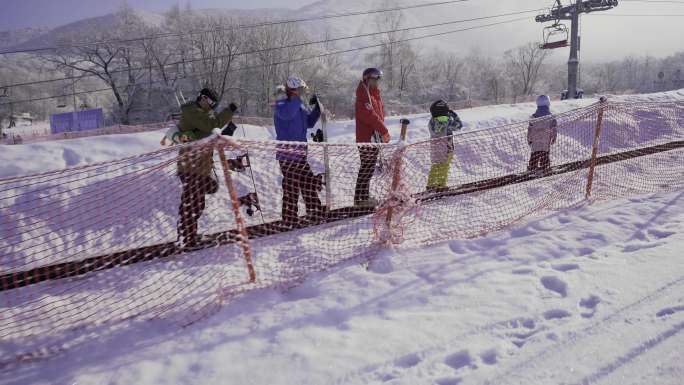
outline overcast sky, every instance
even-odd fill
[[[623,17],[601,16],[597,14],[582,18],[582,46],[585,57],[598,60],[613,59],[628,55],[644,55],[665,56],[684,49],[684,17]],[[123,0],[0,0],[0,31],[32,26],[43,26],[54,27],[88,17],[98,16],[113,12],[122,5]],[[502,13],[525,9],[533,9],[550,6],[554,0],[471,0],[467,3],[446,5],[409,11],[424,14],[417,24],[434,23],[456,19]],[[529,41],[541,40],[541,25],[531,22],[514,24],[448,37],[461,47],[476,46],[496,51],[511,48]],[[226,0],[127,0],[128,4],[135,8],[156,12],[163,12],[178,3],[184,5],[189,2],[194,9],[209,8],[247,8],[278,7],[298,8],[314,2],[310,0],[252,0],[248,1]],[[603,14],[684,14],[684,3],[647,3],[633,1],[621,2],[619,7]],[[337,0],[333,2],[336,10],[351,11],[378,8],[374,0],[354,1]],[[401,0],[396,3],[405,5],[437,0]],[[560,60],[567,56],[567,50],[557,50],[553,56]],[[566,5],[571,0],[562,0]],[[436,9],[435,15],[430,14]]]
[[[39,26],[54,27],[84,18],[103,15],[114,11],[122,5],[123,0],[0,0],[2,7],[0,14],[0,30],[9,30],[26,27]],[[253,0],[247,1],[239,0],[127,0],[128,4],[135,8],[158,12],[167,10],[174,4],[184,5],[189,3],[195,8],[251,8],[276,7],[297,8],[315,1],[310,0]]]

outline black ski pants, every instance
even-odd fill
[[[298,221],[298,203],[300,195],[303,196],[306,209],[308,215],[314,215],[321,214],[323,210],[317,189],[318,183],[314,174],[310,166],[306,160],[279,160],[281,172],[283,176],[282,185],[283,192],[282,199],[282,218],[285,225],[290,226],[296,225]]]
[[[182,238],[186,244],[192,244],[197,242],[198,238],[198,221],[204,211],[206,203],[206,194],[213,194],[217,192],[218,188],[218,184],[216,180],[210,176],[193,174],[178,174],[182,184],[181,202],[179,209],[179,219],[177,231],[179,238]]]
[[[356,183],[354,200],[355,204],[366,201],[370,198],[370,183],[373,176],[378,159],[379,153],[379,148],[376,146],[359,146],[360,162],[360,166]]]

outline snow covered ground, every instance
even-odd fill
[[[684,260],[680,257],[684,239],[684,192],[677,191],[564,209],[478,239],[449,241],[426,248],[384,252],[369,268],[351,262],[307,278],[303,284],[284,292],[277,290],[255,290],[224,306],[216,316],[180,329],[178,322],[164,318],[132,324],[103,335],[46,360],[23,364],[0,374],[0,384],[151,384],[174,383],[201,384],[480,384],[680,384],[684,374],[684,334]],[[116,135],[3,147],[0,153],[0,179],[131,156],[159,149],[160,131],[140,134]],[[526,119],[534,109],[531,104],[477,108],[460,112],[467,132]],[[166,277],[163,263],[142,267],[146,280],[162,283],[182,278],[180,270]],[[353,122],[336,122],[330,126],[335,142],[352,142]],[[683,100],[684,91],[627,97],[638,101]],[[427,115],[415,115],[409,141],[425,139]],[[271,128],[244,127],[250,138],[271,139]],[[594,102],[586,100],[554,104],[554,111],[563,112]],[[135,281],[135,270],[121,269],[123,283]],[[108,294],[117,287],[103,277],[100,290]],[[387,119],[395,136],[399,131],[398,116]],[[50,290],[60,290],[57,284],[43,292],[42,300],[50,300]],[[16,346],[0,343],[0,351],[15,350]],[[483,171],[476,169],[463,171],[469,178]],[[208,263],[197,270],[203,272],[214,268]],[[113,296],[127,297],[129,293],[117,290]],[[297,236],[314,238],[318,234],[302,234]],[[506,166],[492,163],[493,169]],[[118,299],[102,298],[103,303]]]
[[[267,290],[253,292],[228,305],[210,319],[179,330],[177,325],[155,320],[121,331],[105,340],[92,341],[47,361],[24,365],[0,377],[1,384],[381,384],[681,384],[684,377],[684,259],[680,258],[684,242],[684,191],[622,200],[558,212],[480,239],[450,241],[427,248],[385,253],[379,264],[390,262],[390,266],[372,266],[371,271],[355,263],[309,278],[304,284],[286,292]]]
[[[0,147],[0,178],[4,178],[38,173],[123,158],[160,149],[159,142],[165,131],[159,131],[133,134],[113,135]],[[458,111],[464,124],[463,133],[527,120],[535,109],[533,102],[507,105],[487,106]],[[684,100],[684,89],[676,91],[641,95],[608,96],[611,101],[654,102]],[[353,143],[355,135],[354,121],[346,120],[332,122],[329,126],[330,141],[334,143]],[[427,113],[408,116],[412,123],[408,132],[408,141],[412,142],[428,139],[427,123],[430,115]],[[272,127],[241,126],[235,134],[237,138],[246,137],[252,139],[273,139],[275,135]],[[596,98],[553,102],[552,111],[557,114],[596,103]],[[387,123],[394,139],[399,136],[401,117],[388,117]]]

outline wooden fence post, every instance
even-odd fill
[[[607,99],[605,97],[601,97],[599,104],[599,108],[596,127],[594,140],[592,148],[592,154],[589,166],[588,179],[587,181],[585,198],[588,199],[591,195],[597,160],[598,151],[600,144],[600,140],[603,122],[603,117],[606,103]]]
[[[241,207],[237,193],[230,174],[231,173],[228,162],[225,155],[225,146],[221,145],[220,141],[225,139],[218,138],[215,147],[218,151],[222,166],[225,183],[228,189],[234,214],[236,219],[237,228],[239,236],[239,242],[244,254],[247,265],[250,281],[251,283],[256,282],[256,274],[253,262],[251,246],[250,246],[246,223],[239,208]]]
[[[398,190],[401,180],[401,175],[404,152],[404,149],[408,126],[411,122],[407,119],[401,119],[401,132],[400,137],[401,141],[400,143],[402,147],[398,151],[395,157],[394,162],[394,170],[392,183],[390,193],[390,198]],[[392,206],[390,206],[387,211],[386,222],[387,228],[390,229],[393,215],[394,211]]]

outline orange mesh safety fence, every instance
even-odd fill
[[[0,180],[0,365],[5,368],[23,360],[49,355],[90,338],[105,336],[121,327],[152,318],[163,318],[184,326],[210,315],[229,299],[257,288],[277,288],[294,286],[310,274],[349,261],[364,261],[390,242],[400,247],[415,247],[449,239],[480,236],[513,224],[525,217],[576,205],[587,199],[609,199],[684,188],[684,102],[630,104],[605,102],[552,117],[557,121],[557,136],[548,154],[530,153],[528,122],[459,134],[453,137],[409,144],[367,145],[295,143],[243,140],[233,141],[219,137],[115,161],[41,174]],[[536,122],[550,128],[550,117]]]

